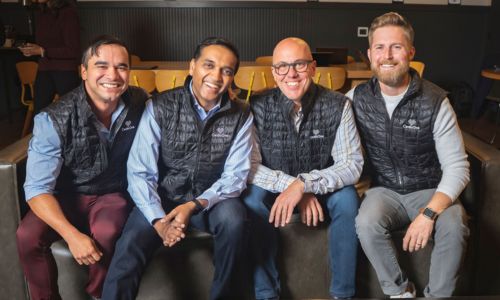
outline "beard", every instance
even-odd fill
[[[381,70],[377,63],[371,62],[371,69],[374,74],[379,81],[388,86],[393,87],[398,87],[402,85],[409,71],[409,63],[403,64],[399,62],[394,70]],[[394,63],[391,61],[384,61],[380,64],[385,64],[385,63],[389,64]]]

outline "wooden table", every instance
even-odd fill
[[[495,80],[500,80],[500,70],[496,69],[485,69],[481,71],[481,74],[483,77]]]

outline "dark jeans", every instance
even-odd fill
[[[191,217],[189,226],[210,233],[214,236],[214,257],[215,271],[209,299],[238,299],[238,293],[242,293],[235,286],[241,280],[239,275],[243,275],[239,268],[245,258],[244,253],[246,246],[246,211],[241,201],[237,198],[232,198],[220,202],[210,209]],[[113,299],[118,300],[135,299],[138,291],[141,278],[144,271],[156,250],[162,245],[162,241],[154,228],[146,219],[138,208],[134,208],[126,224],[122,235],[117,244],[115,253],[104,285],[103,300],[109,300]]]
[[[330,295],[340,297],[352,297],[355,292],[355,276],[357,256],[358,241],[355,230],[355,219],[359,205],[358,197],[354,186],[349,186],[330,194],[316,195],[326,213],[331,219],[328,236],[330,268],[333,276],[330,286]],[[280,292],[280,283],[276,259],[278,251],[278,230],[268,222],[269,213],[275,199],[279,194],[269,192],[255,185],[249,185],[245,193],[244,202],[247,207],[251,224],[250,250],[252,255],[254,287],[256,299],[277,298]]]
[[[57,196],[66,217],[75,227],[92,237],[103,254],[101,260],[95,264],[89,266],[89,281],[86,288],[88,294],[95,297],[101,297],[102,287],[114,249],[114,245],[120,234],[130,210],[129,201],[119,193],[112,193],[97,196],[93,195],[71,195]],[[60,299],[57,282],[57,267],[50,248],[50,244],[62,238],[55,231],[30,210],[23,219],[17,231],[17,242],[20,259],[29,287],[31,300],[44,299]]]
[[[49,105],[53,101],[55,94],[58,94],[60,97],[77,87],[81,81],[76,70],[74,71],[38,71],[36,76],[34,89],[35,91],[35,98],[34,109],[35,114],[39,113],[44,108]]]

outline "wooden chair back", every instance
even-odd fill
[[[248,101],[252,92],[260,91],[271,88],[275,87],[275,83],[271,68],[270,66],[243,66],[239,68],[239,69],[234,78],[234,82],[239,89],[244,89],[248,91],[246,97],[246,101]]]
[[[260,56],[256,58],[255,61],[257,65],[270,66],[272,65],[272,56]]]
[[[172,89],[176,87],[183,86],[186,79],[189,74],[189,70],[161,70],[157,71],[156,78],[156,88],[158,92],[162,92],[166,90]]]
[[[346,72],[344,68],[340,67],[316,67],[316,73],[314,77],[314,82],[327,88],[334,90],[339,90],[344,86],[346,78]]]
[[[132,70],[130,71],[129,80],[129,85],[134,86],[140,87],[147,91],[150,94],[154,91],[156,87],[155,80],[155,73],[151,70]]]
[[[425,64],[423,62],[417,61],[410,61],[410,67],[416,70],[420,77],[423,77],[423,73],[425,68]]]
[[[34,90],[34,84],[38,68],[38,63],[31,61],[25,61],[16,63],[16,68],[21,84],[21,95],[20,100],[23,105],[27,106],[27,110],[21,136],[22,137],[26,136],[29,133],[34,112],[34,101],[35,97]],[[31,99],[26,99],[26,85],[30,88]]]

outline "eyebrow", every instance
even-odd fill
[[[208,62],[210,63],[217,64],[214,60],[207,58],[202,62],[206,63]],[[235,68],[230,66],[222,66],[219,68],[224,69],[229,69],[233,71],[233,73]]]
[[[105,65],[105,66],[109,65],[109,63],[105,61],[96,61],[94,65]],[[128,67],[130,66],[126,63],[121,63],[116,66],[118,67]]]

